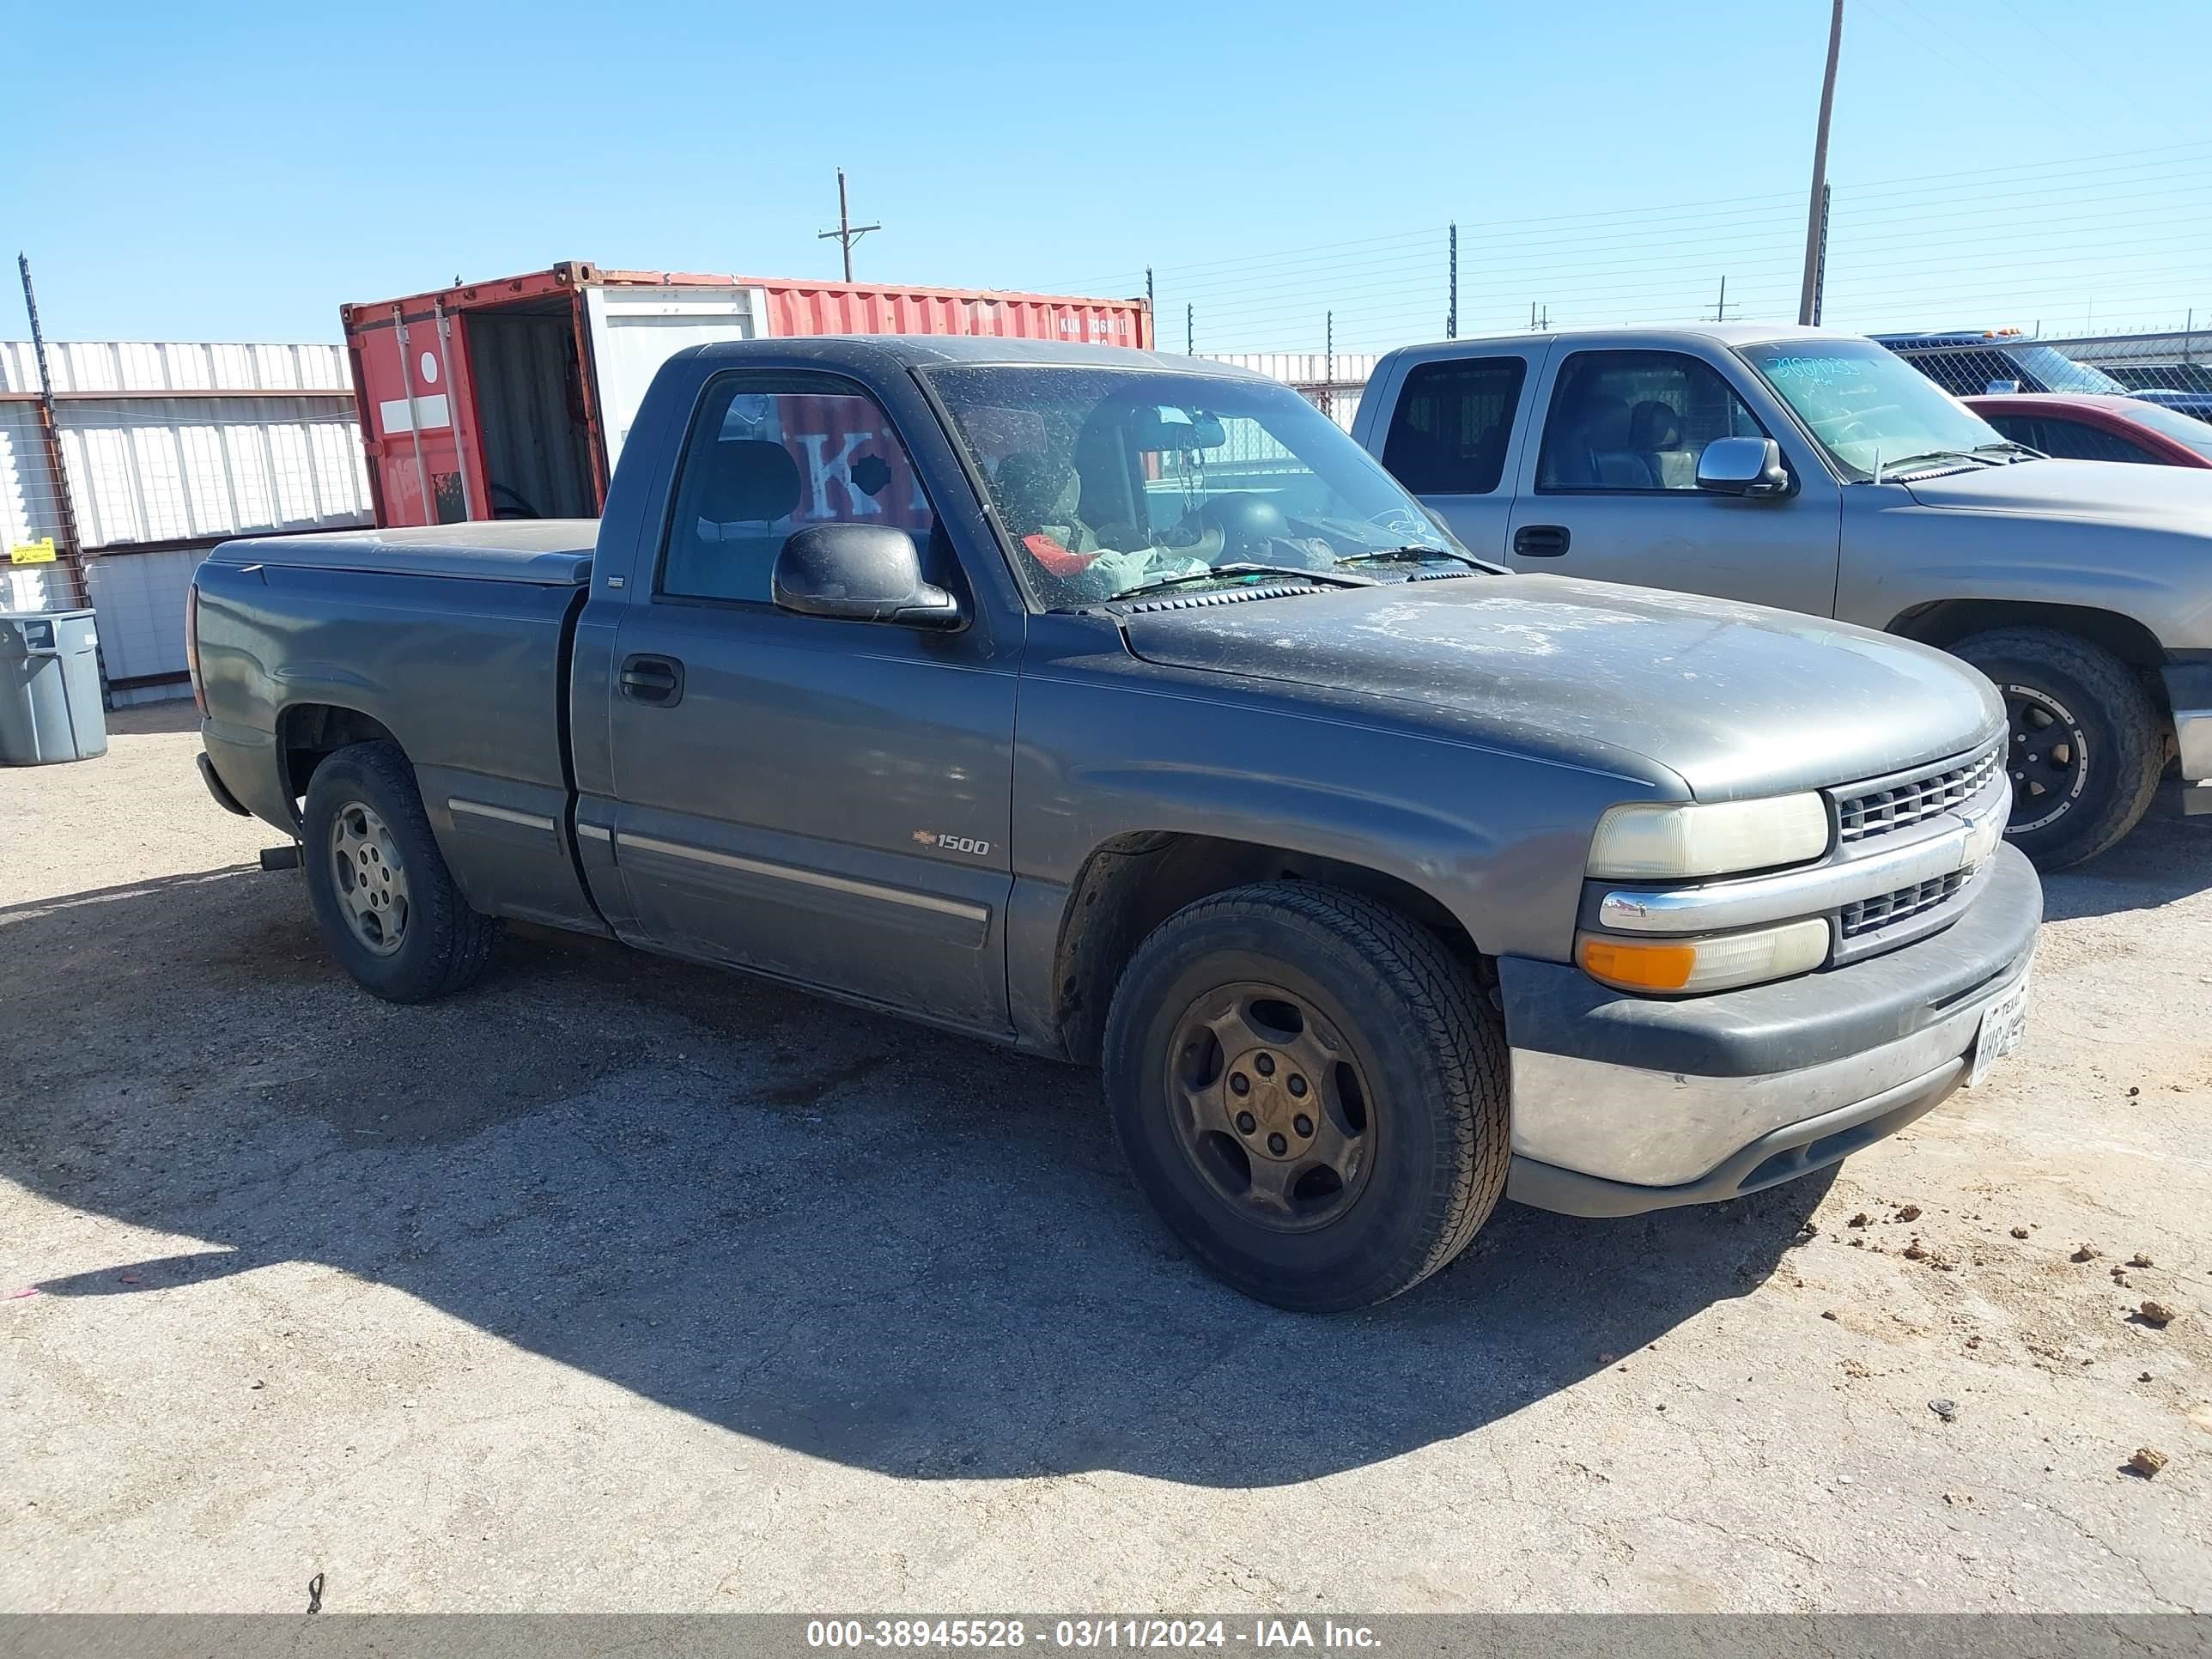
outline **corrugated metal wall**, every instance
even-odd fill
[[[99,612],[103,669],[110,682],[179,675],[185,667],[181,610],[191,573],[206,546],[233,535],[356,527],[370,523],[370,500],[349,369],[343,348],[324,345],[94,342],[48,344],[63,456],[92,600]],[[28,342],[0,342],[0,548],[60,536],[61,521],[34,394],[40,382]],[[72,598],[57,567],[0,565],[0,603],[13,610],[60,606]],[[186,694],[180,683],[115,692],[118,702]]]
[[[1085,301],[1027,295],[767,282],[760,287],[770,337],[836,334],[938,334],[1003,337],[1138,347],[1146,346],[1145,302]]]
[[[56,394],[112,392],[331,392],[351,396],[352,386],[342,345],[209,343],[49,342],[46,355]],[[0,342],[0,392],[35,392],[40,389],[34,353],[28,341]]]
[[[352,398],[325,395],[287,397],[142,397],[112,400],[79,398],[57,402],[57,418],[80,538],[88,554],[141,543],[217,538],[248,532],[358,526],[368,523],[369,501]]]

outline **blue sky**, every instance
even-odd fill
[[[921,283],[1134,293],[1156,266],[1163,342],[1181,348],[1184,304],[1196,307],[1199,349],[1318,349],[1332,308],[1340,349],[1374,349],[1442,333],[1445,222],[1462,224],[1462,333],[1504,328],[1544,304],[1553,324],[1694,316],[1729,278],[1729,315],[1791,316],[1827,4],[1822,0],[1674,0],[1674,3],[1232,4],[1169,8],[790,6],[74,5],[0,0],[0,33],[20,94],[0,188],[0,237],[33,257],[48,331],[57,338],[335,339],[337,305],[581,258],[608,265],[798,276],[836,275],[834,167],[851,173],[855,219],[884,222],[857,250],[861,276]],[[1850,0],[1831,165],[1836,195],[1827,321],[1858,327],[2014,324],[2061,330],[2212,319],[2212,112],[2190,70],[2212,53],[2212,6],[2197,0],[2135,0],[2086,22],[2066,0]],[[0,302],[0,336],[23,331],[14,296]]]

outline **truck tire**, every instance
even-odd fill
[[[403,1004],[422,1003],[459,990],[477,978],[489,960],[500,931],[498,920],[472,911],[455,884],[433,836],[410,765],[396,743],[376,741],[348,746],[323,761],[310,778],[303,814],[304,868],[319,930],[330,950],[357,982],[380,998]]]
[[[1112,1000],[1103,1043],[1104,1087],[1118,1137],[1137,1182],[1170,1229],[1205,1267],[1241,1292],[1284,1308],[1315,1312],[1358,1309],[1401,1293],[1446,1264],[1468,1244],[1504,1192],[1510,1153],[1504,1039],[1468,975],[1429,933],[1382,904],[1343,890],[1297,881],[1250,884],[1200,900],[1170,917],[1139,947]]]
[[[2009,729],[2006,764],[2014,780],[2014,797],[2008,836],[2043,872],[2060,870],[2106,851],[2130,830],[2149,808],[2164,763],[2165,749],[2157,710],[2136,674],[2100,645],[2055,629],[2010,627],[1973,635],[1954,645],[1952,651],[1993,681],[2004,700]]]

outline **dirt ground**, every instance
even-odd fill
[[[1299,1319],[1243,1302],[1194,1271],[1153,1226],[1119,1165],[1091,1076],[606,945],[517,929],[486,983],[444,1005],[400,1010],[358,994],[317,948],[298,878],[252,867],[270,832],[216,811],[194,775],[189,708],[124,712],[104,760],[0,775],[0,1610],[302,1610],[313,1575],[331,1610],[1239,1611],[2212,1609],[2212,819],[2184,820],[2172,795],[2120,850],[2051,883],[2028,1047],[1986,1085],[1833,1172],[1731,1206],[1601,1224],[1504,1207],[1467,1256],[1415,1294],[1357,1318]],[[2123,1468],[2138,1447],[2166,1454],[2154,1477]]]

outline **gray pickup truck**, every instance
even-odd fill
[[[2002,841],[2004,709],[1986,680],[1923,645],[1773,610],[1483,567],[1328,418],[1273,381],[1178,359],[1006,340],[813,339],[702,346],[669,361],[643,402],[599,522],[514,522],[232,542],[198,570],[190,627],[211,793],[296,840],[322,936],[369,991],[405,1003],[459,990],[484,969],[501,918],[523,919],[753,972],[1103,1071],[1110,1111],[1139,1186],[1196,1257],[1237,1288],[1299,1309],[1349,1309],[1404,1291],[1456,1255],[1502,1196],[1590,1216],[1731,1198],[1826,1164],[1929,1110],[2018,1042],[2041,899],[2033,868]]]
[[[1845,620],[1952,650],[1997,684],[2008,709],[2012,841],[2048,871],[2110,848],[2143,816],[2168,760],[2179,757],[2187,811],[2212,812],[2212,472],[2051,459],[2009,441],[1887,349],[1862,337],[1765,324],[1573,331],[1410,347],[1380,361],[1357,414],[1353,434],[1475,552],[1511,566],[1735,599]]]

